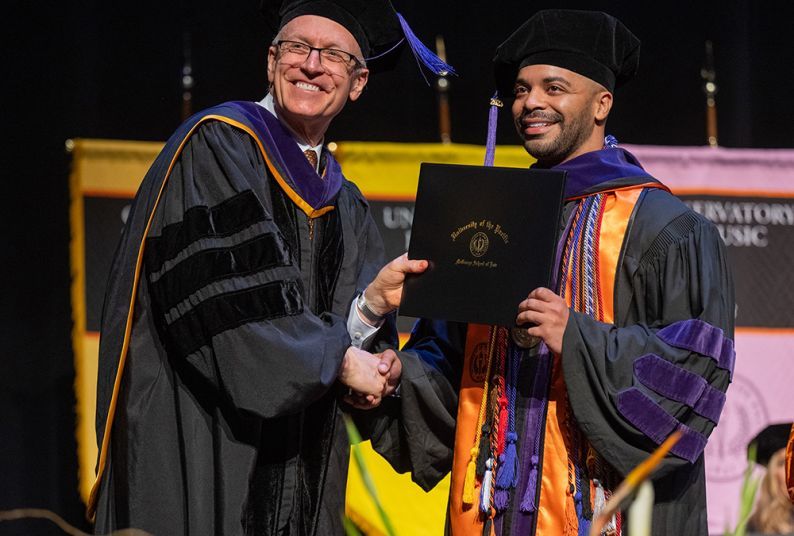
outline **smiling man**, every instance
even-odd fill
[[[112,267],[103,314],[97,399],[98,475],[89,506],[100,534],[131,527],[155,534],[294,535],[341,534],[349,450],[343,421],[343,397],[351,397],[359,407],[374,407],[393,390],[400,365],[365,352],[396,343],[393,321],[371,310],[362,292],[382,265],[382,244],[365,199],[325,148],[325,131],[347,102],[358,100],[377,61],[366,59],[395,48],[404,37],[400,22],[389,0],[294,0],[262,3],[276,34],[267,56],[268,94],[261,102],[228,102],[193,116],[172,136],[144,179],[135,200]],[[389,266],[407,272],[422,266],[404,259]]]
[[[283,25],[268,53],[268,79],[270,83],[270,91],[262,104],[273,111],[292,131],[297,139],[314,147],[319,147],[331,121],[342,109],[348,100],[353,101],[358,99],[367,83],[369,72],[364,62],[361,47],[350,32],[339,23],[326,17],[308,14],[296,16]]]
[[[611,493],[624,477],[676,429],[684,434],[653,476],[656,496],[653,512],[653,535],[701,535],[707,533],[703,449],[712,430],[718,422],[733,369],[734,292],[724,246],[714,225],[688,208],[643,169],[637,159],[604,134],[615,88],[628,81],[638,69],[639,41],[620,21],[604,13],[549,9],[535,14],[498,48],[495,60],[497,83],[501,95],[513,95],[512,112],[518,134],[537,167],[568,171],[553,287],[535,289],[519,305],[514,329],[420,319],[400,357],[402,365],[401,396],[378,409],[391,416],[390,423],[379,422],[372,444],[399,470],[412,471],[414,480],[429,489],[451,469],[448,527],[452,535],[553,535],[586,534]],[[612,535],[632,533],[621,513],[611,519],[602,533]]]

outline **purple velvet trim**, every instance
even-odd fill
[[[698,375],[683,369],[655,354],[648,354],[637,359],[634,363],[634,373],[641,383],[656,392],[672,400],[683,403],[694,409],[700,415],[717,424],[725,399],[725,394],[710,386],[706,380]]]
[[[540,479],[540,466],[536,470],[536,477],[534,485],[531,478],[533,459],[537,464],[541,454],[540,441],[543,430],[543,424],[548,395],[548,386],[550,379],[550,371],[552,356],[545,344],[541,342],[538,349],[537,360],[537,366],[530,396],[529,406],[525,418],[524,433],[518,445],[521,450],[519,457],[520,464],[519,475],[522,480],[516,488],[517,497],[513,504],[518,504],[519,497],[526,499],[530,497],[534,503],[537,490],[537,483]],[[535,512],[522,512],[520,507],[512,509],[512,531],[516,534],[530,534],[534,528]]]
[[[683,434],[678,442],[671,450],[672,453],[687,460],[693,464],[702,454],[706,446],[707,438],[701,434],[683,424],[679,424],[678,428]]]
[[[694,407],[707,385],[705,379],[687,371],[654,354],[647,354],[634,361],[634,372],[636,377],[646,386],[670,399],[684,403],[691,407]]]
[[[688,319],[671,324],[657,332],[658,338],[671,346],[692,351],[708,357],[716,361],[718,367],[730,371],[732,379],[735,359],[734,345],[732,340],[724,336],[723,330],[698,319]]]
[[[735,364],[735,352],[734,341],[729,338],[724,337],[722,349],[718,361],[720,368],[722,368],[730,371],[730,376],[732,380]]]
[[[647,177],[650,181],[652,178],[641,166],[638,160],[630,153],[623,148],[613,147],[589,152],[555,166],[553,169],[567,171],[565,194],[566,199],[577,197],[599,184],[615,179],[629,177]]]
[[[708,385],[700,399],[693,408],[696,413],[710,420],[715,424],[718,424],[721,413],[726,401],[726,394],[719,390]]]
[[[496,536],[502,536],[503,532],[503,524],[505,516],[498,512],[494,520],[494,531]]]
[[[303,200],[316,210],[332,204],[340,189],[344,178],[338,164],[329,152],[324,152],[326,167],[322,178],[318,175],[284,125],[274,116],[260,105],[251,102],[236,101],[226,104],[243,114],[262,143],[271,161],[285,180]]]
[[[617,407],[621,414],[634,426],[658,445],[662,443],[675,429],[682,430],[683,436],[671,450],[672,453],[693,463],[701,454],[707,442],[706,437],[676,420],[655,402],[637,388],[633,387],[621,391],[617,396]]]

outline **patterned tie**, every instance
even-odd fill
[[[307,149],[303,152],[314,170],[317,170],[318,160],[317,152],[312,149]]]

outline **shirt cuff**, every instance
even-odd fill
[[[370,342],[381,326],[372,326],[362,319],[358,311],[355,298],[350,307],[347,322],[347,326],[348,332],[351,338],[351,345],[357,348],[363,349],[367,349]]]

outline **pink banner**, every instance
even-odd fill
[[[794,278],[790,260],[794,242],[794,150],[761,150],[690,147],[627,146],[650,173],[667,185],[689,205],[714,221],[726,242],[734,273],[737,300],[736,369],[722,417],[706,448],[706,469],[710,533],[720,533],[736,525],[742,476],[746,467],[747,443],[768,424],[794,421],[794,360],[794,317],[792,313]]]
[[[623,146],[628,150],[638,158],[646,170],[678,193],[695,193],[706,194],[730,192],[736,194],[765,197],[794,197],[794,149],[736,149],[701,147]]]

